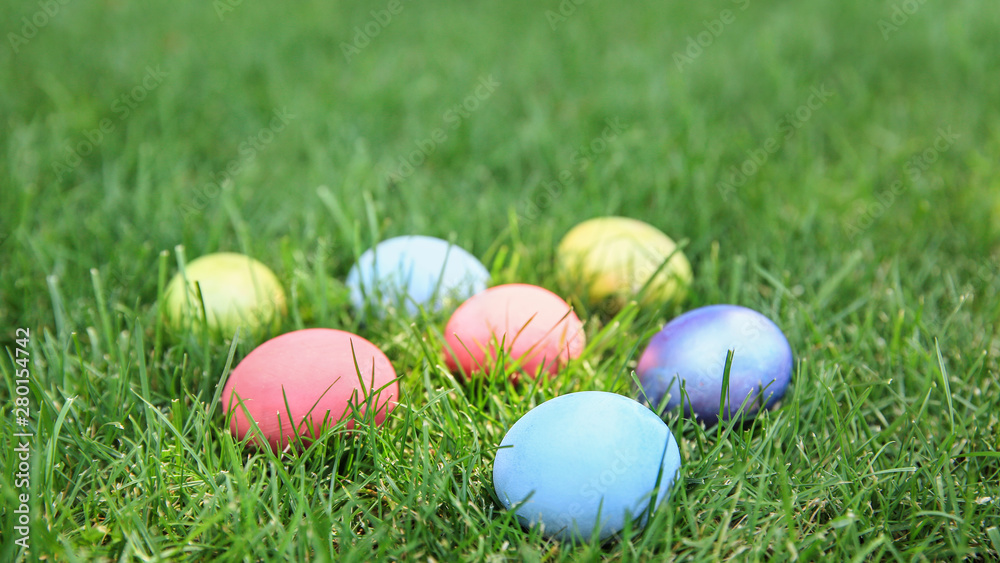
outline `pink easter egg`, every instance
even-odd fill
[[[274,451],[279,451],[295,440],[296,430],[301,438],[316,438],[325,428],[356,414],[361,417],[369,404],[376,409],[374,421],[380,426],[400,397],[395,371],[386,355],[369,341],[349,332],[323,328],[314,328],[291,332],[266,341],[248,354],[232,371],[221,396],[223,407],[231,416],[230,430],[237,439],[243,439],[252,428],[250,418],[255,422]],[[354,423],[352,419],[346,426],[353,429]]]
[[[516,362],[522,371],[533,378],[541,371],[553,375],[572,358],[579,356],[585,345],[583,325],[568,303],[559,296],[544,288],[527,284],[507,284],[491,288],[468,299],[453,314],[445,328],[445,354],[448,367],[469,376],[491,369],[501,343],[509,360]]]

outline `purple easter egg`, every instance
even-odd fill
[[[782,330],[764,315],[744,307],[732,305],[712,305],[690,311],[674,319],[653,337],[641,357],[636,371],[642,388],[641,394],[654,408],[663,405],[663,412],[676,408],[682,401],[681,386],[684,390],[685,415],[693,415],[709,424],[718,422],[728,350],[735,351],[729,379],[728,398],[722,410],[723,419],[732,419],[743,406],[743,417],[753,417],[762,408],[771,408],[784,394],[790,382],[793,364],[792,350]]]

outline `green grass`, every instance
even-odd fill
[[[560,6],[551,2],[408,2],[348,64],[342,48],[387,2],[242,3],[220,17],[211,3],[69,2],[15,52],[9,40],[40,9],[36,3],[0,3],[5,43],[0,50],[0,341],[13,361],[17,326],[31,329],[31,548],[27,556],[15,543],[14,363],[4,358],[0,425],[2,560],[435,560],[991,560],[1000,557],[1000,301],[1000,92],[996,4],[966,0],[925,2],[885,39],[878,23],[893,16],[893,2],[740,2],[629,4],[587,1],[553,29],[545,13]],[[383,320],[360,327],[340,284],[356,255],[377,239],[411,232],[451,238],[486,261],[498,283],[519,280],[557,289],[552,269],[554,246],[573,223],[606,213],[637,217],[684,241],[696,277],[684,309],[725,301],[758,309],[784,328],[797,358],[792,387],[780,407],[747,424],[707,429],[671,414],[666,421],[681,443],[683,466],[678,485],[644,530],[601,545],[559,545],[521,528],[494,498],[490,468],[496,447],[508,427],[535,404],[566,392],[595,389],[630,393],[631,370],[648,338],[678,310],[628,309],[616,318],[581,309],[592,344],[552,382],[510,387],[501,376],[467,385],[446,372],[439,349],[445,316]],[[167,332],[157,307],[163,276],[174,274],[176,245],[190,258],[213,251],[244,251],[274,268],[290,293],[290,312],[280,331],[319,326],[357,331],[387,352],[400,376],[402,403],[385,426],[350,438],[337,431],[299,455],[282,459],[244,448],[228,434],[217,398],[228,369],[261,341],[217,342]],[[701,53],[679,69],[674,58],[726,8],[735,16]],[[719,190],[752,151],[774,148],[741,187]],[[490,76],[499,83],[467,116],[451,112]],[[815,86],[834,95],[788,124]],[[622,128],[600,151],[585,150],[615,118]],[[411,172],[396,173],[421,142],[428,154]],[[64,148],[99,136],[101,140],[78,161]],[[148,75],[161,68],[142,101],[125,99]],[[268,134],[275,111],[292,115]],[[958,139],[937,140],[942,127]]]

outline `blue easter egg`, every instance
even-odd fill
[[[352,303],[360,311],[364,312],[369,304],[379,316],[388,311],[405,311],[415,316],[421,307],[430,311],[442,310],[458,303],[486,289],[491,275],[477,258],[465,250],[444,240],[426,236],[403,236],[386,240],[363,253],[349,272],[346,283],[350,290]]]
[[[543,535],[563,540],[587,541],[597,526],[602,540],[622,531],[629,513],[636,528],[644,526],[651,505],[658,506],[666,500],[681,463],[678,445],[669,429],[653,411],[628,397],[606,392],[589,391],[568,394],[547,401],[528,412],[512,426],[503,439],[494,461],[493,477],[496,494],[506,509],[516,505],[515,513],[524,526],[543,524]]]
[[[732,305],[713,305],[695,309],[675,318],[653,337],[640,359],[636,371],[646,400],[655,408],[665,403],[664,412],[682,404],[681,384],[685,393],[685,415],[694,415],[710,424],[718,421],[728,350],[734,350],[734,356],[730,372],[728,397],[722,412],[725,419],[734,417],[743,405],[743,416],[752,417],[761,407],[770,408],[784,395],[791,378],[793,363],[792,351],[787,339],[779,327],[764,315],[744,307]]]

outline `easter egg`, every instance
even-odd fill
[[[174,276],[165,290],[165,312],[168,320],[175,329],[184,329],[202,325],[202,302],[209,329],[213,334],[231,338],[239,325],[254,332],[264,328],[274,328],[286,310],[285,293],[279,280],[272,270],[257,260],[241,254],[224,252],[204,255],[186,264],[185,269]],[[200,287],[201,299],[197,293]]]
[[[506,509],[513,508],[523,526],[542,524],[544,536],[559,539],[587,540],[598,526],[601,541],[623,530],[628,517],[636,527],[644,526],[651,505],[657,507],[666,500],[681,463],[678,445],[665,423],[647,407],[627,397],[607,392],[589,391],[567,394],[547,401],[529,411],[511,427],[502,440],[494,461],[493,478],[496,495]]]
[[[792,350],[784,334],[776,324],[762,314],[744,307],[732,305],[713,305],[695,309],[675,318],[653,337],[640,358],[636,372],[644,395],[654,408],[665,403],[665,410],[671,410],[682,403],[681,385],[685,392],[685,411],[709,423],[717,422],[722,400],[725,367],[728,351],[733,349],[734,355],[730,372],[728,393],[723,410],[724,419],[732,418],[743,405],[743,415],[753,416],[761,407],[770,408],[783,396],[790,382],[793,364]]]
[[[491,275],[478,259],[467,251],[444,240],[426,236],[403,236],[386,240],[363,253],[348,274],[347,282],[355,308],[363,312],[370,306],[380,316],[387,311],[405,311],[412,315],[417,314],[420,307],[433,311],[449,308],[486,289]]]
[[[642,296],[642,304],[651,305],[683,300],[692,278],[691,265],[672,239],[656,228],[639,220],[621,217],[602,217],[585,221],[575,226],[564,236],[557,249],[557,271],[562,283],[576,295],[582,295],[589,304],[604,304],[611,310],[617,310],[628,300],[638,296],[643,287],[649,284]]]
[[[445,354],[448,367],[468,376],[491,369],[502,346],[506,356],[530,377],[535,377],[540,371],[553,375],[572,358],[579,356],[585,344],[585,335],[582,323],[567,302],[547,289],[527,284],[507,284],[491,288],[470,298],[457,308],[445,326]]]
[[[399,399],[399,390],[394,369],[385,354],[369,341],[352,333],[333,329],[314,328],[290,332],[268,340],[253,350],[232,370],[221,396],[223,407],[231,417],[230,430],[241,441],[252,429],[251,420],[258,426],[264,438],[275,452],[295,441],[296,435],[307,439],[319,436],[324,429],[345,419],[353,418],[344,426],[354,428],[353,416],[369,418],[380,425]]]

